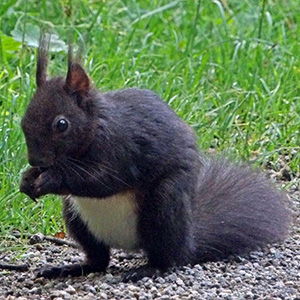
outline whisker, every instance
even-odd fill
[[[92,176],[92,174],[87,172],[86,167],[88,167],[96,174],[100,174],[99,169],[100,171],[100,169],[113,178],[126,185],[129,187],[130,187],[128,184],[117,176],[114,174],[118,173],[117,171],[106,166],[102,164],[89,160],[82,161],[72,158],[68,158],[68,159],[70,162],[81,170],[85,172],[89,175]],[[98,180],[99,179],[94,176],[93,177]],[[80,166],[81,164],[81,168]]]
[[[92,169],[93,173],[88,171],[86,167],[87,167],[91,168],[93,166],[89,165],[80,166],[79,163],[75,163],[75,160],[71,161],[68,157],[69,167],[73,166],[71,170],[79,176],[84,180],[84,178],[83,174],[87,174],[88,176],[92,178],[97,182],[99,182],[104,186],[110,189],[111,187],[106,184],[102,181],[100,181],[99,177],[96,176],[92,173],[99,174],[101,173],[96,169],[92,168]],[[77,161],[81,163],[83,162],[79,161]],[[77,171],[76,169],[77,167]]]
[[[100,169],[105,169],[116,174],[118,173],[117,170],[111,168],[103,164],[101,164],[97,162],[91,160],[87,160],[81,161],[73,158],[69,158],[67,159],[71,160],[77,164],[81,164],[85,163],[86,166],[88,164],[89,167]],[[112,174],[110,173],[109,173],[110,175]]]
[[[81,173],[76,170],[76,165],[72,163],[68,163],[64,160],[63,161],[62,159],[58,165],[60,169],[61,169],[63,173],[74,173],[79,177],[82,179],[84,179],[84,178]]]

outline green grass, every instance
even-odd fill
[[[300,7],[297,0],[270,1],[167,1],[163,0],[141,1],[132,0],[98,1],[85,0],[81,1],[29,1],[3,0],[0,9],[0,177],[0,216],[1,236],[6,237],[14,228],[24,232],[41,232],[49,234],[63,229],[60,214],[60,199],[53,197],[44,197],[35,203],[19,193],[18,188],[21,173],[27,168],[26,148],[20,126],[20,120],[35,89],[35,60],[37,36],[36,26],[52,29],[57,35],[57,50],[62,49],[62,41],[67,42],[71,27],[78,45],[84,44],[83,61],[95,84],[102,91],[136,86],[155,90],[187,122],[194,128],[198,135],[199,146],[205,150],[212,147],[216,152],[226,151],[230,156],[252,161],[258,165],[269,165],[277,170],[279,156],[288,156],[287,166],[295,176],[299,174],[300,82],[299,40],[300,32]],[[65,51],[51,53],[50,74],[65,74],[67,55]]]

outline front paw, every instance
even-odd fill
[[[31,168],[30,168],[23,174],[20,185],[20,192],[24,193],[29,196],[29,197],[35,201],[36,196],[35,195],[34,188],[36,179],[39,177],[44,170],[41,168],[37,167],[33,167]]]
[[[34,196],[37,198],[44,195],[51,193],[57,193],[61,185],[62,180],[60,176],[52,170],[50,169],[49,169],[44,172],[40,174],[34,183],[33,192]]]

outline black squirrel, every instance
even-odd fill
[[[87,255],[84,263],[55,267],[43,267],[36,275],[50,278],[69,275],[76,276],[105,270],[109,264],[111,247],[127,250],[143,249],[148,258],[148,264],[125,274],[123,281],[135,280],[164,271],[170,267],[224,259],[232,255],[240,255],[264,245],[282,240],[287,233],[290,221],[290,212],[286,207],[286,195],[272,186],[264,176],[245,165],[234,164],[222,159],[208,159],[198,151],[194,134],[190,127],[178,117],[172,109],[152,91],[132,88],[102,94],[93,87],[89,78],[82,66],[69,55],[67,76],[47,79],[47,50],[42,44],[38,51],[36,79],[37,89],[22,120],[22,127],[27,143],[30,168],[23,174],[20,190],[34,199],[47,194],[63,195],[63,215],[68,231]]]

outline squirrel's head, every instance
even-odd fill
[[[22,121],[22,127],[25,137],[28,150],[29,163],[33,166],[45,167],[49,167],[57,160],[68,157],[75,158],[79,156],[85,151],[92,141],[95,130],[94,111],[94,100],[95,92],[91,86],[91,82],[88,76],[79,63],[73,61],[69,52],[69,59],[68,70],[66,78],[58,77],[47,80],[47,51],[44,43],[40,44],[38,51],[36,77],[37,89],[29,104]]]

